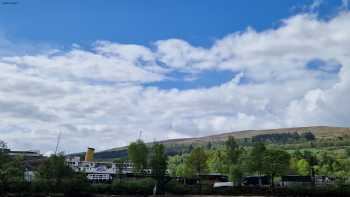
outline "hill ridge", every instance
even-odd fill
[[[203,143],[211,141],[222,141],[226,140],[230,135],[238,139],[255,137],[254,136],[263,134],[286,133],[298,132],[299,133],[308,132],[312,132],[317,138],[338,137],[336,136],[350,135],[350,128],[346,127],[326,126],[311,126],[291,127],[285,128],[263,129],[256,129],[258,130],[253,129],[236,131],[230,131],[211,135],[207,135],[199,137],[179,138],[169,139],[157,141],[157,143],[166,144],[184,144],[199,143]],[[123,147],[118,147],[105,150],[99,152],[108,152],[115,151],[127,148],[126,146],[121,146]],[[151,144],[155,142],[147,142],[147,144]]]

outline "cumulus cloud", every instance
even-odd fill
[[[69,50],[52,49],[50,53],[37,53],[29,55],[8,55],[0,58],[0,128],[1,138],[14,148],[27,149],[40,149],[46,152],[54,149],[56,139],[59,129],[62,133],[62,150],[69,152],[82,151],[88,146],[93,146],[100,150],[125,145],[136,139],[141,129],[146,142],[175,137],[192,137],[218,133],[225,131],[313,125],[325,125],[348,126],[350,107],[347,103],[350,98],[350,12],[342,12],[330,19],[324,21],[313,14],[299,14],[283,20],[280,26],[259,32],[250,27],[245,31],[232,33],[216,41],[208,48],[194,46],[184,40],[177,39],[159,40],[150,47],[138,45],[98,41],[87,50],[75,45]],[[188,89],[163,89],[156,83],[171,79],[173,72],[183,72],[192,76],[214,70],[235,73],[234,79],[213,87]],[[151,82],[155,85],[146,85]]]
[[[32,55],[7,57],[2,58],[2,61],[13,64],[19,68],[21,72],[27,73],[30,75],[41,75],[42,78],[54,78],[58,80],[70,80],[74,81],[89,80],[94,80],[112,82],[151,82],[161,80],[163,76],[161,71],[165,72],[165,70],[156,65],[152,56],[148,49],[140,46],[112,44],[108,44],[104,42],[99,42],[92,52],[80,49],[73,49],[68,52],[57,52],[53,54],[42,55],[42,54],[31,56]]]

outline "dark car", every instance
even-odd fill
[[[247,176],[249,177],[244,177],[241,183],[244,186],[263,186],[270,185],[271,183],[271,178],[268,176]]]

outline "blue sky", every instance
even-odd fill
[[[178,38],[183,39],[196,46],[209,46],[216,40],[232,32],[243,31],[249,26],[254,27],[257,31],[278,26],[280,20],[301,11],[305,5],[311,5],[313,0],[277,0],[261,1],[257,0],[237,1],[223,0],[219,1],[177,0],[164,1],[160,0],[140,1],[127,0],[113,1],[98,1],[94,0],[76,1],[63,0],[54,2],[50,1],[31,0],[29,1],[21,1],[16,5],[1,5],[0,24],[2,31],[10,40],[21,41],[51,43],[60,46],[69,46],[73,43],[88,45],[97,40],[107,40],[115,42],[148,45],[155,41],[171,38]],[[340,4],[341,0],[331,0],[324,3],[323,9],[331,10]]]
[[[350,87],[350,16],[348,0],[275,0],[205,1],[201,0],[97,1],[57,1],[19,0],[17,5],[0,5],[0,140],[4,140],[14,149],[39,149],[45,152],[53,150],[52,143],[56,139],[59,129],[63,134],[61,150],[69,152],[83,151],[89,145],[101,150],[124,145],[136,139],[141,129],[145,141],[184,137],[193,137],[247,129],[260,129],[318,125],[324,125],[348,127],[350,106],[337,107],[338,103],[348,102]],[[27,143],[36,140],[35,144]]]
[[[97,40],[106,40],[126,44],[138,44],[151,47],[155,41],[176,38],[185,40],[194,46],[209,47],[217,40],[233,32],[244,32],[248,26],[258,31],[271,28],[277,28],[283,19],[300,12],[308,11],[308,7],[316,1],[310,0],[279,0],[261,1],[257,0],[239,1],[221,0],[223,1],[178,0],[164,1],[160,0],[142,1],[97,1],[93,0],[83,1],[74,1],[64,0],[56,2],[33,0],[31,1],[21,1],[16,5],[2,5],[0,15],[0,32],[8,39],[16,43],[40,44],[53,46],[61,49],[70,48],[73,43],[88,48]],[[145,84],[167,89],[172,88],[187,89],[214,86],[230,80],[235,75],[229,72],[211,71],[202,74],[192,81],[184,81],[181,73],[172,73],[173,79],[157,83]],[[342,2],[341,0],[330,0],[322,4],[318,9],[320,17],[326,17],[333,14]],[[26,54],[31,51],[26,50]]]
[[[97,1],[93,0],[83,1],[64,1],[54,2],[35,0],[31,1],[21,1],[16,5],[2,5],[0,15],[0,29],[8,39],[16,42],[45,43],[60,48],[70,48],[73,43],[88,47],[97,40],[107,40],[113,42],[128,44],[138,44],[152,47],[153,42],[170,38],[176,38],[185,40],[195,46],[208,47],[217,40],[233,32],[245,31],[247,27],[251,27],[258,31],[278,27],[283,19],[296,13],[306,11],[305,7],[312,4],[313,0],[286,0],[282,1],[278,0],[262,1],[257,0],[239,1],[198,1],[175,0],[165,1],[159,0],[143,1]],[[152,83],[146,85],[155,85],[161,88],[176,88],[183,89],[215,86],[231,79],[235,75],[226,72],[214,71],[201,74],[207,77],[199,76],[197,80],[183,81],[181,73],[173,73],[174,79],[159,83]],[[341,0],[332,0],[323,3],[318,10],[321,17],[329,15],[341,4]]]

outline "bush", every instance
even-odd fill
[[[30,184],[27,182],[23,180],[17,180],[10,182],[8,185],[8,192],[13,193],[21,193],[30,191]]]
[[[106,194],[111,193],[112,189],[111,191],[111,186],[108,184],[94,184],[96,185],[91,185],[92,189],[93,192],[95,193],[102,194]]]
[[[43,179],[37,179],[31,183],[31,192],[34,193],[47,193],[51,192],[52,188],[51,190],[51,183],[48,182],[50,181]]]
[[[87,195],[90,191],[90,185],[86,177],[78,176],[71,179],[65,179],[63,182],[63,191],[65,195],[66,196],[70,196],[74,197],[81,196],[87,196]]]
[[[141,179],[132,179],[120,181],[117,180],[113,182],[111,186],[111,190],[113,194],[131,194],[148,195],[153,193],[153,189],[156,183],[156,181],[150,178],[143,178]]]
[[[172,194],[189,194],[191,190],[189,189],[191,188],[187,187],[184,185],[180,183],[175,180],[172,180],[166,184],[165,187],[165,191]]]

